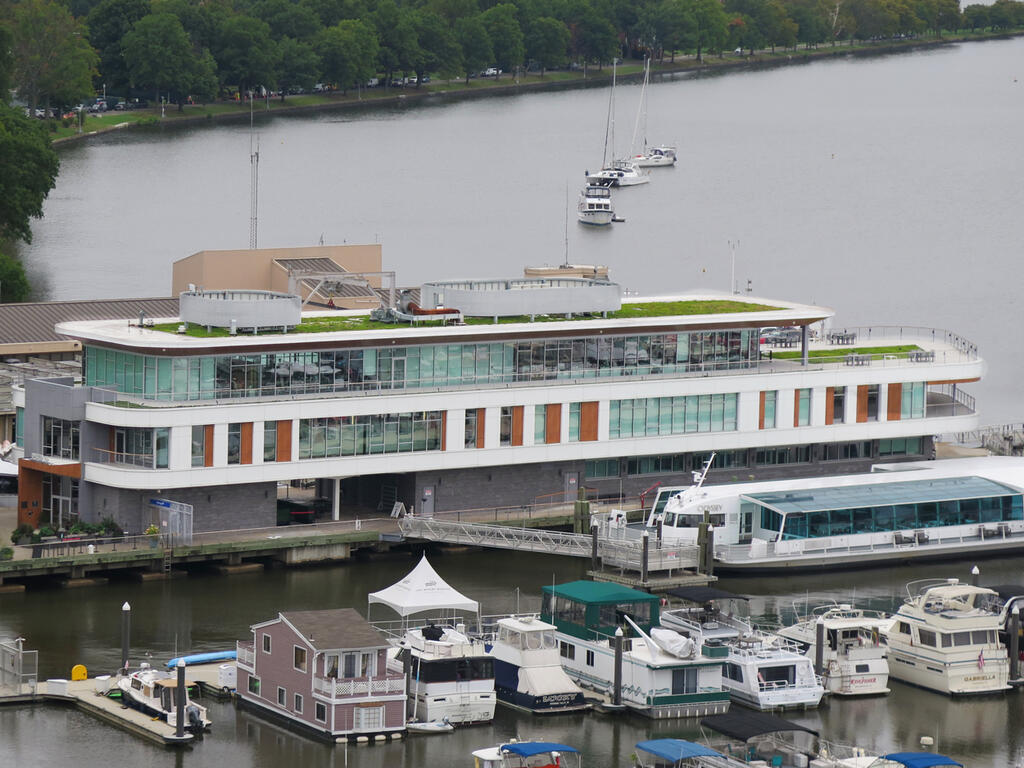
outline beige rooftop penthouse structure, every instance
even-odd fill
[[[381,286],[379,275],[369,276],[366,281],[344,280],[345,274],[380,273],[382,268],[382,246],[377,244],[228,250],[203,250],[173,263],[172,295],[176,296],[189,289],[190,285],[207,290],[228,289],[248,289],[297,293],[308,303],[326,305],[329,300],[339,308],[372,308],[378,304],[377,294],[372,288]],[[325,275],[337,274],[340,281],[321,284]],[[308,278],[302,275],[317,275]]]

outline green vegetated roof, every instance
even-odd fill
[[[623,304],[620,310],[608,313],[609,319],[627,319],[775,311],[783,308],[774,306],[731,300],[680,300],[672,301],[642,302]],[[340,315],[304,318],[290,333],[322,333],[352,331],[385,330],[412,327],[426,327],[435,328],[443,325],[442,321],[426,321],[410,326],[403,323],[389,323],[372,320],[368,315]],[[576,314],[570,319],[559,313],[533,316],[500,317],[497,324],[574,321],[595,319],[601,316]],[[228,328],[212,328],[209,332],[204,325],[188,324],[185,335],[202,338],[229,337]],[[465,325],[495,325],[493,317],[465,317]],[[174,322],[154,325],[153,330],[176,334],[181,322]],[[267,330],[263,335],[278,332]]]
[[[542,587],[543,591],[581,603],[600,604],[649,601],[658,602],[659,598],[651,594],[613,583],[580,580],[563,584]]]

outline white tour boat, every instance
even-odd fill
[[[581,223],[594,226],[606,226],[611,224],[615,219],[614,211],[611,199],[611,192],[607,186],[589,184],[581,191],[578,206],[578,218]]]
[[[649,531],[668,544],[696,543],[700,523],[707,519],[713,529],[716,570],[731,572],[765,572],[865,566],[916,559],[960,558],[972,552],[1024,551],[1024,457],[977,457],[874,466],[872,473],[710,486],[704,483],[705,472],[697,474],[693,486],[659,488],[645,523]],[[625,534],[639,536],[642,531],[630,529]]]
[[[575,748],[562,744],[550,742],[519,742],[513,739],[511,742],[497,746],[476,750],[472,753],[474,760],[474,768],[581,768],[581,755]]]
[[[890,673],[895,679],[950,695],[1001,693],[1009,689],[1008,680],[1009,662],[1005,646],[999,641],[1000,607],[998,594],[993,590],[963,583],[952,578],[915,581],[907,585],[908,594],[887,633]]]
[[[825,691],[822,682],[815,673],[810,659],[803,655],[796,644],[779,636],[758,630],[745,620],[714,605],[715,600],[746,599],[717,589],[704,587],[686,587],[669,590],[669,594],[695,604],[691,607],[676,608],[663,611],[660,618],[662,625],[701,644],[721,644],[727,653],[723,674],[723,684],[734,701],[761,710],[817,707]]]
[[[561,666],[555,626],[530,616],[512,616],[498,620],[495,635],[489,651],[494,661],[495,686],[498,702],[520,709],[539,714],[581,711],[589,708],[582,691],[568,676]]]
[[[138,670],[117,678],[117,686],[121,693],[122,702],[153,716],[166,720],[170,726],[177,727],[177,673],[168,672],[151,667],[148,663],[143,662]],[[191,683],[185,683],[185,708],[186,720],[185,729],[194,732],[201,732],[209,728],[211,723],[208,718],[206,708],[191,701],[188,690]]]
[[[819,664],[824,686],[829,693],[840,695],[875,695],[889,693],[887,685],[889,671],[883,634],[892,622],[892,618],[880,612],[856,608],[848,604],[833,604],[815,607],[809,615],[790,626],[779,629],[776,634],[797,643],[815,664]],[[820,659],[818,655],[818,641],[819,625],[824,639]]]
[[[569,676],[580,685],[607,697],[611,706],[619,705],[653,719],[692,717],[728,711],[730,694],[723,688],[722,665],[726,652],[725,647],[701,644],[659,627],[660,599],[653,595],[612,583],[577,581],[543,587],[541,619],[556,626],[561,664]],[[616,642],[622,637],[621,672],[616,675]],[[614,682],[621,680],[618,702]]]
[[[453,589],[432,568],[424,555],[414,570],[394,585],[369,595],[368,602],[386,604],[403,617],[399,631],[378,622],[377,627],[391,637],[394,647],[388,651],[388,669],[394,671],[407,671],[412,721],[455,725],[488,722],[493,719],[496,700],[494,684],[493,660],[488,653],[483,640],[469,637],[463,624],[453,617],[424,620],[420,626],[409,626],[409,615],[430,612],[467,611],[479,614],[479,604]]]

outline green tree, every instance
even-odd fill
[[[253,6],[252,15],[266,22],[270,29],[272,36],[276,41],[288,36],[297,41],[310,41],[323,27],[317,14],[309,7],[285,0],[262,0]]]
[[[43,202],[55,183],[59,168],[58,156],[51,146],[48,133],[40,122],[24,116],[22,110],[0,104],[0,240],[18,239],[31,243],[30,218],[41,218]]]
[[[90,41],[99,53],[99,80],[112,90],[120,92],[130,84],[127,67],[123,57],[123,39],[135,23],[151,12],[148,0],[103,0],[90,11],[87,21]]]
[[[434,73],[446,78],[462,72],[462,53],[454,34],[443,17],[431,10],[422,9],[413,14],[413,23],[417,38],[420,55],[416,63],[417,85],[422,82],[425,74]]]
[[[523,63],[525,50],[522,30],[517,19],[515,6],[509,3],[501,3],[483,12],[481,16],[491,42],[495,63],[499,69],[512,72]]]
[[[178,18],[171,13],[158,13],[149,15],[139,20],[125,36],[123,44],[124,57],[132,86],[154,95],[155,100],[159,101],[163,92],[169,93],[169,100],[178,104],[180,112],[200,71],[200,67],[187,34]]]
[[[317,80],[320,70],[320,60],[312,44],[284,36],[278,43],[279,62],[278,66],[277,81],[280,91],[280,98],[283,103],[287,91],[294,86],[307,90],[311,89]]]
[[[616,57],[619,51],[619,42],[614,26],[588,2],[577,8],[570,23],[571,50],[586,63],[595,62],[600,66]]]
[[[260,86],[273,87],[277,63],[277,47],[271,37],[269,26],[261,20],[246,16],[233,16],[226,20],[219,30],[216,46],[211,50],[218,65],[221,83],[236,85],[241,93],[257,90]]]
[[[697,60],[702,61],[703,50],[720,50],[727,37],[727,30],[728,18],[721,4],[716,0],[693,0],[691,13],[695,23],[695,31],[694,38]]]
[[[963,22],[965,26],[973,31],[985,28],[989,26],[989,10],[987,6],[978,4],[973,4],[966,7],[963,12]]]
[[[394,72],[408,73],[414,70],[422,54],[419,48],[413,17],[414,11],[406,6],[400,7],[392,0],[380,0],[375,10],[371,15],[371,21],[376,29],[379,42],[379,63],[390,84]]]
[[[361,84],[374,75],[379,54],[376,31],[369,23],[359,20],[344,20],[322,31],[318,37],[315,48],[321,62],[321,71],[326,81],[333,83],[346,90],[354,85]]]
[[[9,99],[13,70],[13,60],[11,54],[11,35],[9,31],[2,21],[0,21],[0,103],[6,103]]]
[[[478,72],[489,64],[493,59],[493,51],[487,30],[479,14],[475,16],[455,20],[455,37],[461,48],[466,81],[468,85],[471,74]]]
[[[0,251],[0,303],[20,302],[29,300],[31,291],[23,266],[20,261]]]
[[[26,101],[33,112],[39,104],[53,104],[68,105],[87,98],[93,94],[92,78],[96,71],[98,56],[89,44],[84,24],[74,18],[66,8],[53,0],[24,0],[13,8],[12,49],[14,60],[14,81],[19,93]]]
[[[568,48],[570,38],[569,29],[560,21],[551,17],[539,17],[529,27],[524,39],[527,58],[540,67],[542,77],[548,68],[564,66],[567,62]]]

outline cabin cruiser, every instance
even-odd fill
[[[578,684],[608,698],[611,707],[624,707],[652,719],[692,717],[728,711],[730,694],[723,688],[722,665],[727,650],[723,647],[692,640],[659,626],[660,599],[653,595],[616,584],[581,581],[543,587],[541,619],[555,625],[561,664],[568,676]],[[621,670],[616,672],[616,646],[622,642]]]
[[[791,640],[755,629],[748,621],[718,608],[713,601],[745,599],[724,591],[705,587],[669,589],[668,593],[695,605],[662,611],[660,619],[662,625],[700,644],[721,645],[726,656],[723,672],[723,685],[735,702],[761,710],[817,707],[825,692],[821,679],[815,674],[812,663]]]
[[[887,651],[882,634],[892,623],[892,618],[880,612],[855,608],[848,604],[832,604],[816,607],[810,614],[790,626],[779,629],[777,634],[798,644],[819,670],[827,692],[839,695],[868,695],[885,694],[889,692],[887,685],[889,666],[885,656]],[[824,639],[819,656],[818,645],[819,631]]]
[[[148,663],[143,662],[138,670],[117,678],[117,686],[121,693],[122,702],[153,716],[166,720],[170,726],[177,727],[177,674],[150,667]],[[207,716],[206,708],[191,701],[188,688],[193,684],[185,683],[185,713],[187,720],[185,729],[195,733],[204,731],[210,727],[211,723]]]
[[[538,714],[573,712],[586,710],[590,706],[584,701],[583,691],[570,679],[561,666],[555,626],[530,616],[512,617],[499,619],[493,642],[489,650],[494,662],[495,689],[499,703]]]
[[[704,745],[676,738],[663,738],[639,742],[635,745],[632,757],[634,768],[742,768],[746,764]]]
[[[1000,620],[998,594],[993,590],[964,583],[952,578],[914,581],[907,585],[908,595],[886,634],[889,650],[890,673],[895,679],[950,695],[962,695],[1000,693],[1009,689],[1008,680],[1009,662],[1005,646],[999,640]]]
[[[641,168],[650,167],[672,166],[677,162],[676,149],[677,148],[665,145],[647,147],[644,152],[628,158]]]
[[[472,753],[474,760],[474,768],[581,768],[581,755],[574,747],[550,742],[519,742],[513,739],[511,742],[497,746],[477,750]]]
[[[587,172],[586,175],[589,185],[624,187],[648,183],[650,179],[649,172],[642,170],[633,160],[618,160],[596,172]]]
[[[578,218],[581,223],[594,226],[605,226],[611,224],[615,218],[610,191],[606,185],[589,184],[581,191],[578,206]]]

